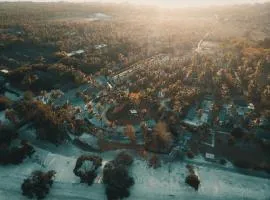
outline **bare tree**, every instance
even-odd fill
[[[168,131],[167,124],[164,122],[158,122],[154,129],[154,133],[156,134],[158,140],[161,144],[163,146],[166,148],[167,147],[172,143],[172,136],[170,132]]]

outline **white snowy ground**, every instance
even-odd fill
[[[226,171],[220,170],[214,167],[196,166],[196,170],[201,178],[201,186],[198,192],[187,186],[184,182],[186,175],[188,174],[184,163],[179,162],[171,164],[164,164],[160,169],[149,169],[144,161],[136,159],[130,169],[130,171],[135,180],[135,185],[130,189],[131,195],[128,199],[135,200],[168,200],[173,199],[194,200],[252,200],[270,200],[270,180],[266,179],[248,176]],[[100,182],[102,174],[100,170],[94,184],[91,187],[85,184],[81,184],[79,178],[73,174],[73,169],[75,165],[77,157],[85,152],[71,144],[67,143],[57,147],[48,143],[36,141],[31,136],[32,130],[26,129],[20,133],[22,138],[28,137],[36,147],[36,152],[31,159],[26,159],[24,163],[17,165],[0,166],[0,200],[8,200],[27,199],[21,195],[20,186],[24,179],[34,170],[42,169],[43,170],[54,170],[57,172],[53,186],[47,198],[51,200],[65,199],[66,200],[104,200],[106,199],[104,186]],[[107,161],[112,160],[119,151],[112,151],[99,154],[103,159],[103,166]]]
[[[196,166],[201,181],[201,186],[198,192],[195,191],[184,183],[186,175],[188,174],[184,163],[176,163],[164,165],[163,167],[155,170],[147,168],[146,163],[136,160],[133,167],[132,171],[135,178],[135,184],[133,187],[131,194],[130,199],[140,199],[144,197],[143,199],[182,199],[187,200],[192,199],[201,200],[218,199],[223,200],[258,199],[270,200],[270,180],[248,176],[230,172],[220,170],[212,168]]]

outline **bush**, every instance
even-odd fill
[[[33,99],[34,94],[30,91],[26,91],[25,93],[24,91],[23,99],[26,101],[32,101]]]
[[[129,196],[129,193],[128,189],[133,185],[134,185],[134,180],[133,178],[129,176],[128,171],[126,167],[122,165],[115,165],[115,162],[110,162],[105,165],[103,172],[103,183],[106,184],[106,193],[108,200],[115,200],[125,198]]]
[[[34,148],[30,145],[26,143],[22,143],[22,147],[13,147],[10,149],[8,145],[1,145],[0,150],[0,164],[18,164],[22,163],[24,159],[28,156],[30,158],[35,151]]]
[[[234,128],[231,133],[231,135],[235,138],[239,139],[243,137],[245,133],[243,129],[238,127],[239,128]]]
[[[173,138],[172,134],[168,131],[167,124],[164,122],[158,122],[154,128],[152,133],[151,134],[147,134],[145,138],[145,148],[150,151],[152,152],[159,153],[169,153],[173,145]]]
[[[187,176],[185,180],[185,183],[189,185],[195,189],[197,191],[199,187],[200,183],[200,181],[197,175],[193,174],[191,174]]]
[[[96,171],[102,164],[102,158],[98,156],[90,155],[89,156],[83,155],[78,158],[74,169],[73,171],[75,175],[80,177],[82,183],[88,183],[88,185],[92,185],[94,180],[96,177],[97,176]]]
[[[220,159],[219,163],[222,165],[226,165],[227,161],[224,159]]]
[[[67,123],[71,122],[71,117],[67,109],[62,108],[58,109],[56,109],[52,106],[51,105],[43,104],[42,102],[36,101],[21,101],[16,104],[15,110],[20,118],[24,119],[23,120],[27,121],[29,120],[33,122],[37,129],[37,133],[36,133],[38,138],[41,139],[47,140],[55,144],[59,144],[64,141],[67,135],[63,125],[66,121]]]
[[[131,165],[133,161],[133,159],[130,155],[123,152],[120,152],[115,159],[111,161],[106,164],[103,170],[103,183],[106,184],[106,193],[108,200],[115,200],[125,198],[129,196],[129,192],[128,190],[133,184],[134,186],[134,180],[133,178],[129,176],[128,169],[127,167]]]
[[[28,197],[30,198],[34,198],[41,199],[45,198],[49,191],[53,183],[53,179],[55,176],[56,172],[51,170],[51,171],[46,172],[38,171],[34,171],[29,178],[25,179],[21,186],[22,192],[23,195]]]
[[[187,155],[188,158],[193,159],[195,157],[193,152],[192,151],[188,151],[186,155]]]
[[[0,129],[0,164],[18,164],[23,162],[23,161],[27,156],[30,157],[35,151],[33,147],[24,141],[21,142],[21,146],[20,147],[14,146],[15,147],[10,147],[11,144],[13,140],[17,138],[18,135],[16,131],[13,127],[7,126],[5,126]]]

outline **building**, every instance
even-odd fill
[[[83,50],[76,50],[78,51],[73,51],[69,53],[67,53],[67,56],[70,57],[76,55],[80,55],[86,52]]]
[[[190,109],[186,117],[183,121],[183,123],[187,125],[192,127],[196,127],[196,128],[204,125],[205,124],[209,124],[211,121],[212,112],[213,106],[213,102],[210,98],[206,97],[206,99],[202,101],[201,105],[200,106],[198,110],[194,105],[191,109]]]
[[[214,160],[215,159],[215,155],[211,153],[207,153],[206,151],[205,156],[206,159]]]

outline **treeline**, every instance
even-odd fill
[[[41,64],[34,64],[36,65],[31,65],[18,68],[12,71],[8,76],[8,80],[15,86],[23,90],[30,90],[37,93],[43,90],[48,90],[61,88],[61,85],[69,84],[73,84],[73,87],[77,86],[85,82],[86,82],[85,75],[81,72],[73,69],[63,64],[55,64],[51,65]]]

